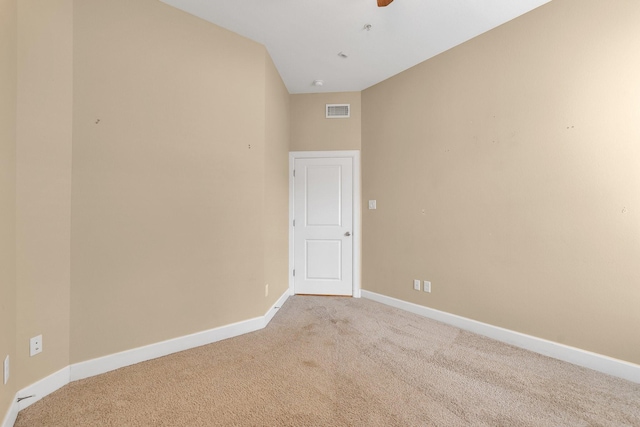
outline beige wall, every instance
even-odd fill
[[[17,210],[16,233],[17,269],[17,349],[14,371],[20,389],[68,365],[69,361],[70,226],[71,158],[72,119],[71,115],[72,89],[72,0],[19,0],[18,5],[17,179]],[[29,358],[29,338],[43,334],[43,353]]]
[[[0,96],[0,203],[0,360],[8,353],[12,359],[12,382],[0,386],[0,419],[4,416],[16,391],[76,362],[262,315],[287,288],[289,94],[264,47],[156,1],[57,0],[46,2],[0,0]],[[28,357],[28,339],[42,333],[44,353]]]
[[[16,388],[15,374],[11,375],[8,383],[4,385],[2,371],[2,365],[6,356],[10,355],[10,361],[15,361],[16,316],[15,231],[16,137],[17,57],[17,0],[0,0],[0,421],[2,420],[15,394]]]
[[[365,289],[635,363],[640,363],[640,309],[640,143],[640,84],[640,1],[557,0],[363,92],[363,199],[377,199],[377,210],[363,212],[363,281]],[[412,291],[412,279],[432,280],[433,293]]]
[[[265,122],[267,71],[265,47],[154,0],[90,0],[74,3],[74,103],[71,333],[72,339],[72,363],[263,315],[265,311],[265,215],[264,192],[273,190],[271,172],[265,184],[265,155],[267,142]]]
[[[265,146],[265,163],[264,220],[265,245],[264,262],[265,284],[269,284],[269,295],[265,302],[265,311],[273,305],[277,299],[288,290],[288,165],[290,114],[290,96],[278,72],[269,55],[265,51],[266,63]]]
[[[290,95],[291,124],[290,129],[290,151],[354,150],[359,150],[361,146],[361,92],[344,92],[342,93],[303,94]],[[325,104],[344,104],[351,104],[350,119],[325,119]]]

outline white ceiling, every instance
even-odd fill
[[[166,3],[265,45],[290,93],[360,91],[546,3],[551,0],[396,0],[387,7],[378,8],[375,0],[160,0]],[[323,87],[312,86],[313,80],[324,80]],[[348,54],[348,59],[338,56],[339,51]],[[365,30],[366,23],[371,25],[370,31]]]

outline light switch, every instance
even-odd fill
[[[8,381],[10,373],[9,362],[9,355],[7,355],[4,361],[3,368],[3,376],[4,378],[3,383],[6,385]]]
[[[369,200],[368,203],[368,209],[371,210],[375,210],[376,208],[376,200]]]

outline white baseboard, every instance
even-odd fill
[[[19,410],[17,400],[18,395],[16,394],[11,406],[6,414],[2,423],[0,427],[13,427],[17,418]]]
[[[69,383],[70,373],[70,367],[66,366],[58,371],[22,389],[17,394],[18,398],[25,398],[18,403],[18,410],[22,410],[65,385]]]
[[[269,323],[277,311],[276,307],[280,307],[290,295],[287,290],[267,312],[264,316],[254,318],[196,333],[121,352],[78,363],[71,365],[70,382],[90,377],[149,360],[234,337],[262,329]]]
[[[288,288],[283,295],[276,301],[265,315],[264,318],[264,323],[263,328],[267,326],[275,315],[280,307],[284,306],[283,305],[292,294]]]
[[[116,353],[71,365],[71,373],[70,380],[74,381],[98,375],[124,367],[161,357],[178,352],[197,347],[258,330],[263,327],[263,317],[257,317],[248,320],[164,341]]]
[[[632,363],[551,341],[506,329],[445,312],[368,291],[362,290],[362,297],[447,324],[509,344],[547,356],[637,383],[640,383],[640,366]]]
[[[244,321],[176,338],[74,364],[66,367],[19,391],[9,411],[6,415],[2,427],[13,427],[19,411],[27,407],[53,392],[73,381],[79,380],[138,363],[234,337],[262,329],[267,326],[278,310],[286,301],[291,294],[288,289],[268,311],[265,315]],[[33,395],[34,397],[22,400],[19,404],[16,399]]]

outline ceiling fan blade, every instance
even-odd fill
[[[392,0],[377,0],[378,7],[385,7],[394,1]]]

